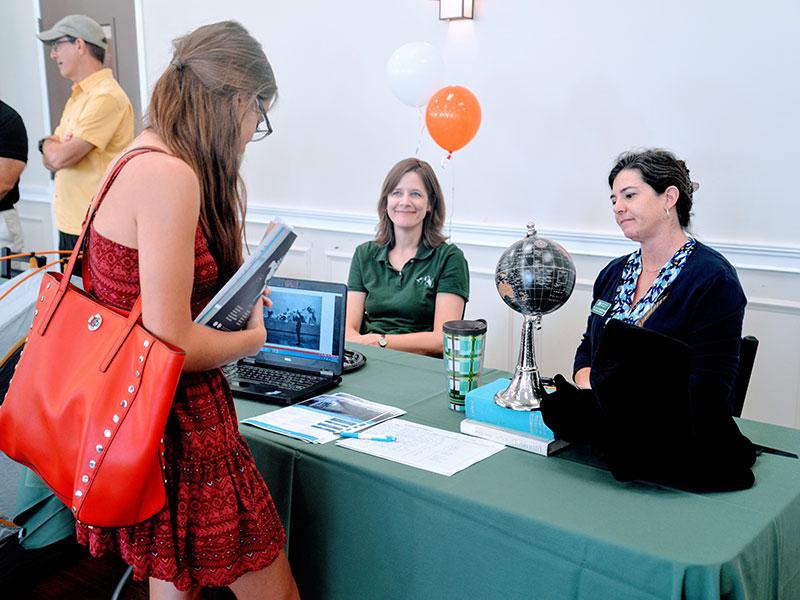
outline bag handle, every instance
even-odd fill
[[[128,316],[125,327],[121,330],[116,340],[107,353],[100,365],[99,370],[104,373],[111,363],[113,359],[127,338],[130,332],[137,323],[141,315],[141,296],[138,296]]]
[[[107,193],[111,185],[115,180],[122,168],[133,158],[142,154],[153,152],[167,153],[162,149],[152,146],[142,146],[127,151],[119,158],[113,169],[104,182],[91,204],[83,223],[82,231],[74,247],[66,269],[62,277],[54,298],[49,307],[47,312],[40,321],[38,335],[44,335],[49,324],[68,288],[78,255],[83,248],[90,227],[96,212]],[[141,314],[140,299],[139,297],[133,308],[139,305],[138,313]],[[133,328],[133,323],[125,331],[125,336]],[[83,256],[86,262],[87,256]],[[132,309],[131,313],[136,312]]]

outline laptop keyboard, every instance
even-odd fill
[[[301,373],[270,369],[262,367],[257,367],[242,365],[238,365],[235,370],[235,374],[239,379],[261,384],[265,384],[284,389],[295,391],[304,389],[325,379],[320,376]]]

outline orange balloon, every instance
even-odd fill
[[[429,100],[426,111],[426,124],[429,132],[434,141],[441,147],[451,153],[462,148],[472,140],[480,127],[481,119],[481,108],[476,96],[467,88],[460,86],[447,86],[436,92]]]

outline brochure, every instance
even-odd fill
[[[358,431],[389,419],[405,414],[404,410],[394,407],[369,401],[343,392],[328,395],[320,395],[291,406],[240,421],[247,424],[314,444],[322,444],[338,438],[341,433]]]
[[[259,245],[225,285],[218,292],[196,318],[195,322],[217,329],[227,331],[237,331],[242,329],[246,323],[253,306],[288,252],[297,236],[290,227],[278,219],[270,222]]]

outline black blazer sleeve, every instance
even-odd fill
[[[721,408],[730,415],[733,390],[737,374],[743,322],[746,300],[740,284],[734,273],[722,271],[698,288],[696,297],[688,316],[685,338],[690,347],[690,394],[694,405],[703,413],[704,407],[717,413]]]

